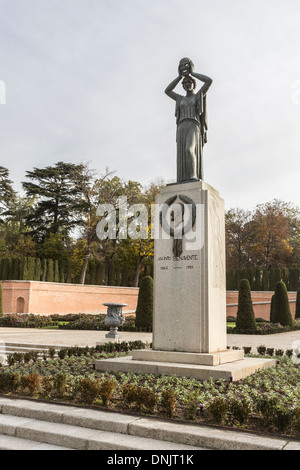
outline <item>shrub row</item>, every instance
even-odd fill
[[[125,341],[118,343],[112,343],[110,342],[92,347],[81,347],[77,346],[60,349],[57,353],[57,356],[62,359],[73,356],[79,357],[84,356],[88,356],[92,357],[96,354],[101,353],[117,353],[128,352],[137,349],[145,349],[148,345],[148,344],[138,340],[134,341]],[[16,364],[28,363],[32,360],[35,361],[39,358],[40,354],[38,351],[29,351],[31,352],[23,353],[16,352],[7,355],[7,361],[9,366]],[[50,348],[42,354],[45,361],[48,357],[53,358],[56,354],[55,348]]]
[[[262,335],[275,334],[287,332],[300,330],[300,320],[295,320],[292,326],[283,326],[279,323],[275,324],[268,322],[256,322],[256,330],[242,328],[238,329],[235,327],[227,327],[227,334],[235,334],[258,335]]]
[[[170,418],[174,417],[178,405],[175,392],[171,386],[158,393],[150,387],[135,385],[129,383],[119,386],[115,377],[101,378],[93,376],[85,377],[79,376],[71,385],[67,374],[60,372],[50,377],[33,372],[22,376],[17,372],[0,369],[0,393],[10,393],[24,396],[61,399],[66,398],[90,405],[94,404],[108,407],[113,399],[117,388],[119,396],[128,407],[136,406],[139,411],[153,413],[158,409],[160,413]],[[195,420],[197,416],[205,414],[207,419],[220,426],[226,422],[243,426],[247,424],[251,417],[255,416],[259,418],[265,427],[272,428],[282,433],[291,430],[297,434],[300,432],[300,405],[284,406],[278,403],[277,398],[271,395],[259,394],[254,402],[246,397],[240,398],[219,396],[204,405],[198,403],[196,394],[191,394],[185,409],[186,419]]]

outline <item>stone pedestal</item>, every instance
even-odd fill
[[[132,357],[111,359],[96,362],[95,370],[126,371],[164,375],[175,375],[195,378],[201,380],[212,378],[234,381],[243,379],[260,368],[274,366],[277,361],[262,359],[244,358],[244,350],[227,350],[226,316],[225,233],[225,214],[224,203],[217,191],[206,183],[201,181],[169,185],[162,189],[156,200],[156,224],[154,262],[154,302],[153,341],[151,350],[133,351]]]
[[[183,234],[182,241],[181,254],[177,256],[174,252],[175,238],[168,235],[164,229],[170,225],[166,215],[165,222],[158,227],[159,235],[155,241],[154,270],[154,312],[153,335],[153,349],[165,351],[175,351],[199,353],[209,353],[226,350],[226,291],[225,258],[225,215],[224,202],[219,196],[218,192],[203,181],[172,185],[163,188],[155,203],[164,204],[177,196],[171,208],[179,204],[188,205],[184,213],[188,212],[190,206],[195,204],[194,209],[195,220],[193,227],[187,226],[187,232]],[[178,229],[177,236],[182,235]]]

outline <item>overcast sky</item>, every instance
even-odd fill
[[[210,76],[214,81],[208,93],[209,134],[204,153],[204,180],[217,189],[225,200],[226,208],[237,207],[251,210],[258,204],[277,198],[300,205],[300,0],[190,0],[186,2],[181,0],[0,0],[0,102],[4,102],[4,83],[6,87],[6,104],[0,104],[0,165],[8,168],[18,191],[27,171],[51,165],[59,161],[79,163],[85,161],[102,174],[108,166],[121,178],[135,180],[145,185],[159,177],[170,183],[176,178],[175,108],[173,101],[164,94],[164,89],[177,75],[179,59],[187,56],[193,59],[196,71]]]

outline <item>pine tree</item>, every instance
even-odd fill
[[[254,331],[256,328],[256,324],[255,317],[251,295],[250,283],[249,283],[248,279],[242,279],[240,282],[239,294],[238,303],[238,309],[236,322],[236,326],[237,330],[246,331]]]
[[[68,237],[69,232],[72,228],[80,223],[78,217],[76,217],[82,208],[82,204],[77,199],[78,191],[75,184],[74,177],[74,173],[82,171],[84,165],[77,165],[69,163],[59,162],[53,166],[49,166],[45,168],[36,168],[32,171],[26,171],[26,177],[31,181],[22,183],[28,197],[38,199],[34,209],[26,217],[26,224],[31,227],[34,238],[38,241],[42,241],[51,234],[55,234],[59,233]]]
[[[283,281],[278,281],[275,288],[274,311],[274,323],[279,323],[283,326],[293,326],[293,321],[289,303],[288,294],[286,286]]]
[[[0,167],[0,222],[3,222],[10,208],[12,203],[16,200],[16,194],[13,189],[12,182],[9,178],[9,170],[1,166]]]
[[[153,308],[153,280],[151,276],[147,276],[142,278],[140,285],[138,298],[138,302],[136,312],[136,328],[150,331],[152,330]]]

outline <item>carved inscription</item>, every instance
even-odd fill
[[[193,261],[198,261],[198,256],[196,253],[195,255],[191,255],[171,256],[161,256],[157,258],[157,261],[161,263],[160,268],[161,271],[167,271],[173,268],[175,270],[179,270],[183,269],[190,270],[194,269],[194,266]],[[189,261],[189,264],[184,263]]]

